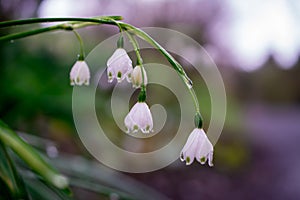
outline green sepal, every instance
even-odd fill
[[[144,88],[142,86],[142,88],[139,94],[138,98],[138,102],[145,102],[146,98],[146,92]]]
[[[78,59],[76,60],[80,61],[84,61],[85,59],[84,55],[80,54],[78,55]]]
[[[201,114],[198,112],[197,112],[194,118],[194,122],[196,127],[201,129],[203,126],[203,120]]]
[[[124,46],[124,40],[122,35],[121,35],[118,40],[117,43],[117,47],[119,48],[123,48]]]
[[[20,199],[27,200],[31,199],[29,196],[27,189],[24,183],[23,178],[19,173],[16,168],[15,163],[11,158],[8,152],[8,150],[6,146],[0,140],[0,159],[1,157],[0,166],[0,184],[1,188],[0,195],[0,199]]]

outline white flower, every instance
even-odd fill
[[[89,67],[85,61],[77,61],[73,66],[70,72],[70,77],[71,85],[83,85],[81,84],[89,85],[90,75]]]
[[[118,48],[108,60],[107,63],[107,70],[108,82],[112,82],[115,77],[119,83],[120,82],[124,80],[124,78],[128,76],[132,70],[132,62],[126,51],[122,48]]]
[[[195,128],[190,135],[186,143],[181,152],[180,157],[181,161],[186,161],[186,165],[191,165],[194,160],[195,157],[199,163],[204,164],[205,164],[208,159],[208,162],[209,166],[213,166],[213,147],[211,143],[207,137],[203,129]]]
[[[124,122],[127,129],[127,132],[136,132],[140,129],[143,133],[149,133],[153,128],[153,124],[152,115],[148,106],[145,102],[137,102],[132,108],[128,114],[125,118]]]
[[[142,84],[143,80],[144,77],[144,84],[146,87],[147,83],[147,75],[145,70],[144,67],[142,67],[138,65],[139,66],[137,66],[132,70],[131,75],[131,81],[133,85],[134,88],[140,88]]]

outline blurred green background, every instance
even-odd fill
[[[46,0],[0,0],[0,21],[30,17],[67,16],[123,15],[127,23],[142,27],[153,26],[175,29],[189,35],[201,44],[210,54],[216,63],[224,80],[228,101],[226,123],[222,134],[215,148],[215,166],[211,168],[196,163],[188,167],[178,161],[161,170],[142,174],[135,174],[111,172],[104,179],[112,179],[114,173],[124,178],[144,184],[170,199],[275,199],[300,199],[299,145],[300,137],[300,78],[300,64],[299,60],[300,40],[299,19],[300,7],[298,1],[274,1],[271,5],[257,1],[246,1],[240,2],[232,0],[221,1],[217,0],[189,0],[184,3],[174,0],[113,1],[103,0],[72,1]],[[79,48],[75,36],[68,32],[57,32],[44,34],[1,44],[0,49],[1,60],[0,75],[0,118],[13,129],[53,141],[59,152],[81,156],[92,160],[91,155],[86,151],[78,137],[72,117],[72,88],[69,84],[69,70],[76,60]],[[80,30],[87,53],[100,42],[118,31],[115,27],[99,26]],[[202,79],[187,65],[187,72],[197,84],[196,90],[200,98],[204,119],[210,119],[210,98]],[[100,199],[104,198],[86,190],[74,187],[75,199]],[[1,29],[1,35],[35,27],[35,25]],[[145,51],[145,61],[163,59],[159,54]],[[176,112],[176,100],[167,96],[161,99]],[[100,101],[106,101],[110,94],[112,88],[106,88],[106,95],[99,97]],[[109,119],[104,122],[109,128],[114,126],[113,121]],[[105,114],[107,108],[99,106],[97,112]],[[155,93],[151,93],[155,101]],[[109,170],[102,166],[101,170]],[[122,137],[117,139],[121,143]]]

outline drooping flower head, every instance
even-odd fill
[[[70,72],[70,84],[73,85],[83,85],[81,84],[89,85],[90,77],[90,73],[89,68],[86,62],[81,60],[78,60],[73,66]]]
[[[122,48],[118,48],[108,60],[107,63],[107,70],[108,82],[112,82],[115,77],[119,83],[120,82],[124,80],[124,78],[128,76],[132,70],[132,62],[126,51]]]
[[[136,132],[139,130],[140,130],[144,133],[148,133],[152,131],[153,127],[153,124],[152,115],[148,106],[145,102],[137,102],[132,108],[128,114],[125,118],[124,122],[128,133],[131,132]]]
[[[186,143],[181,152],[180,157],[181,161],[186,161],[186,165],[191,165],[196,157],[196,160],[202,164],[205,164],[208,159],[208,162],[209,166],[213,166],[213,146],[207,137],[203,129],[197,128],[195,128],[190,135]]]
[[[143,82],[144,86],[148,85],[147,84],[147,75],[145,70],[143,66],[138,65],[132,70],[131,75],[131,79],[130,79],[132,83],[134,88],[140,88],[142,85]]]

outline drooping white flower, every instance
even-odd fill
[[[132,108],[128,114],[125,118],[124,122],[127,129],[127,132],[136,132],[140,129],[143,133],[147,133],[151,132],[153,128],[153,124],[152,115],[148,106],[145,102],[137,102]]]
[[[86,62],[84,61],[77,61],[73,66],[70,72],[70,84],[73,85],[83,85],[81,84],[89,85],[90,77],[90,73],[89,68]]]
[[[139,65],[138,65],[132,70],[131,75],[131,81],[133,85],[134,88],[140,88],[142,84],[143,83],[144,83],[145,87],[147,84],[147,75],[145,69]],[[143,82],[143,78],[144,78],[144,82]]]
[[[107,70],[108,82],[112,82],[115,77],[119,83],[120,82],[124,80],[124,78],[128,76],[132,70],[132,62],[126,51],[122,48],[118,48],[108,60],[107,63]]]
[[[181,161],[186,161],[186,165],[189,165],[193,163],[195,157],[200,164],[205,164],[208,159],[208,162],[209,166],[213,166],[213,146],[207,137],[203,129],[197,128],[195,128],[190,135],[186,143],[181,152],[180,157]]]

